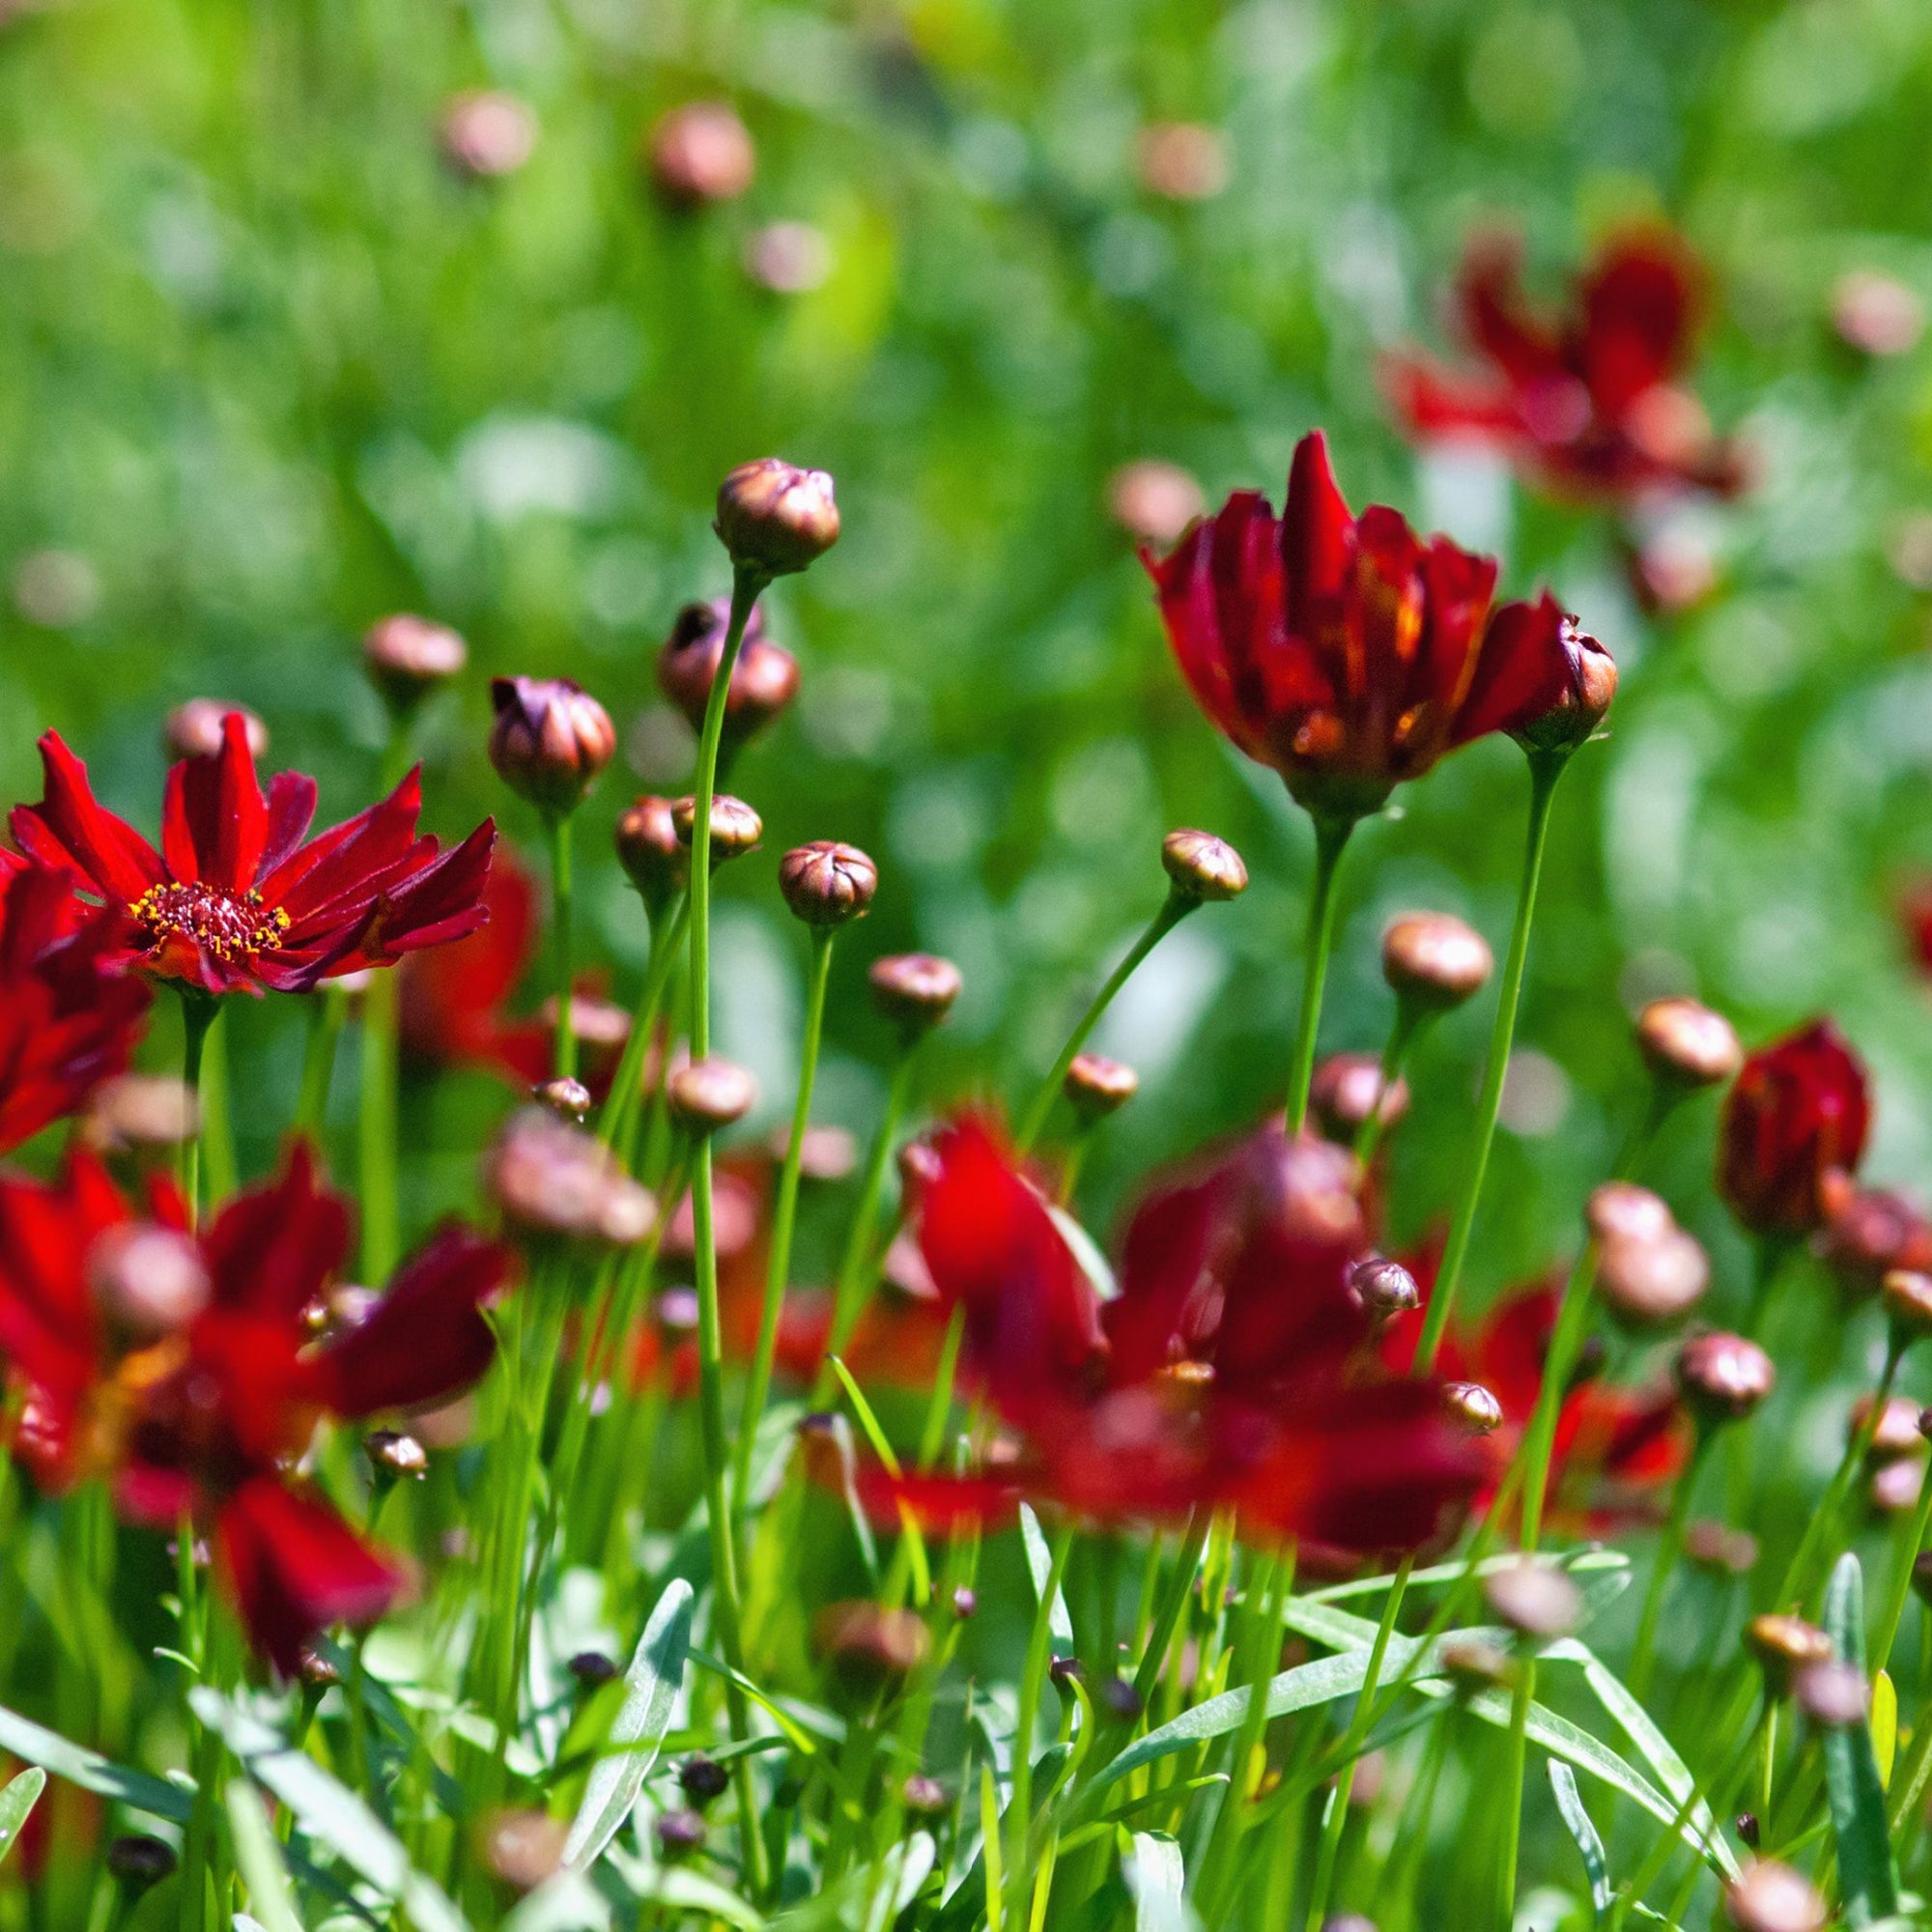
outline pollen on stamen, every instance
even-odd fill
[[[225,964],[255,955],[279,944],[291,922],[285,908],[265,909],[260,894],[252,889],[238,894],[198,883],[174,882],[151,888],[131,908],[132,916],[147,931],[156,950],[172,937],[186,938]]]

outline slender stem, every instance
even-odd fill
[[[1518,1679],[1513,1694],[1507,1748],[1507,1776],[1501,1814],[1502,1841],[1496,1902],[1496,1920],[1501,1932],[1510,1932],[1514,1924],[1526,1750],[1526,1723],[1535,1690],[1535,1658],[1526,1652],[1520,1658]]]
[[[1096,994],[1070,1034],[1053,1066],[1023,1115],[1015,1143],[1021,1152],[1029,1151],[1037,1141],[1063,1088],[1068,1070],[1111,1003],[1160,940],[1202,902],[1178,893],[1170,895]]]
[[[1052,1544],[1048,1576],[1041,1587],[1029,1640],[1019,1690],[1017,1719],[1013,1744],[1008,1859],[1010,1876],[1009,1913],[1017,1924],[1034,1866],[1028,1853],[1032,1807],[1032,1780],[1034,1739],[1040,1698],[1050,1659],[1051,1611],[1063,1579],[1072,1546],[1073,1527],[1070,1521],[1059,1527]]]
[[[1871,1667],[1874,1673],[1888,1669],[1893,1645],[1912,1591],[1916,1559],[1924,1546],[1928,1528],[1932,1526],[1932,1471],[1927,1471],[1921,1484],[1920,1492],[1906,1539],[1902,1542],[1883,1614],[1874,1631],[1871,1645]]]
[[[1552,800],[1565,762],[1560,758],[1530,756],[1531,791],[1522,871],[1513,930],[1503,975],[1485,1078],[1478,1104],[1474,1151],[1464,1188],[1457,1203],[1436,1283],[1429,1302],[1414,1362],[1418,1373],[1432,1372],[1453,1306],[1484,1182],[1512,1047]]]
[[[360,1215],[362,1230],[361,1264],[363,1280],[375,1286],[387,1280],[400,1252],[400,1216],[398,1191],[399,1141],[397,1093],[398,985],[392,969],[376,969],[363,995],[360,1042],[360,1086],[357,1144]]]
[[[598,1139],[608,1147],[619,1147],[640,1104],[643,1072],[658,1016],[674,969],[689,909],[688,897],[682,898],[652,923],[652,947],[631,1030],[598,1122]]]
[[[937,1365],[927,1415],[922,1433],[918,1463],[921,1474],[929,1470],[936,1463],[944,1445],[946,1426],[951,1411],[964,1332],[965,1303],[956,1302],[950,1316]]]
[[[728,1454],[724,1403],[724,1373],[714,1214],[712,1146],[707,1137],[695,1150],[692,1188],[696,1283],[699,1307],[699,1408],[713,1577],[714,1619],[726,1664],[743,1673],[742,1613],[727,1487]],[[735,570],[729,617],[706,709],[699,748],[691,847],[690,905],[691,1046],[693,1061],[702,1061],[710,1051],[710,895],[712,806],[726,696],[749,618],[764,582],[761,578],[739,565]],[[754,1899],[764,1890],[764,1859],[750,1755],[740,1754],[732,1765],[739,1804],[740,1847],[747,1888]],[[735,1678],[726,1678],[725,1694],[732,1740],[744,1744],[751,1733],[748,1702]]]
[[[1654,1660],[1656,1638],[1668,1587],[1681,1556],[1691,1500],[1712,1442],[1716,1439],[1715,1431],[1700,1430],[1693,1451],[1675,1480],[1665,1521],[1657,1548],[1638,1624],[1627,1682],[1632,1693],[1641,1699],[1647,1694]]]
[[[1211,1522],[1209,1513],[1200,1509],[1188,1522],[1166,1593],[1155,1615],[1150,1639],[1137,1670],[1134,1686],[1136,1697],[1143,1710],[1149,1705],[1200,1565]]]
[[[319,1140],[325,1130],[334,1062],[348,999],[337,984],[327,983],[309,996],[308,1025],[300,1088],[295,1121],[296,1131],[314,1141]]]
[[[1570,1378],[1587,1332],[1599,1255],[1598,1244],[1592,1239],[1571,1271],[1561,1299],[1527,1435],[1521,1537],[1522,1549],[1533,1553],[1539,1544],[1559,1419]]]
[[[1303,984],[1288,1089],[1287,1126],[1291,1136],[1300,1132],[1306,1118],[1328,958],[1332,946],[1336,908],[1335,884],[1339,862],[1357,820],[1318,817],[1315,822],[1316,853],[1305,937]]]
[[[234,1193],[238,1185],[238,1165],[234,1138],[227,1045],[230,1028],[223,1018],[227,1007],[218,1005],[207,1030],[200,1077],[200,1111],[203,1150],[203,1180],[211,1208]]]
[[[805,1143],[809,1131],[813,1090],[822,1036],[834,935],[832,926],[813,926],[798,1091],[773,1209],[767,1275],[757,1339],[741,1416],[732,1490],[739,1508],[747,1505],[753,1445],[769,1391],[783,1298],[788,1279]]]
[[[190,1097],[190,1114],[196,1129],[183,1139],[177,1152],[177,1175],[191,1225],[199,1221],[200,1179],[202,1144],[206,1134],[202,1071],[207,1036],[219,1012],[218,1001],[213,997],[184,985],[180,996],[184,1029],[183,1082]]]
[[[1400,1004],[1381,1058],[1374,1104],[1356,1130],[1352,1151],[1359,1166],[1365,1170],[1374,1159],[1385,1128],[1384,1110],[1386,1099],[1400,1078],[1409,1053],[1422,1037],[1432,1014]]]
[[[578,1058],[572,1008],[573,986],[572,913],[573,907],[571,816],[561,811],[545,813],[553,882],[553,975],[556,1008],[554,1070],[559,1078],[576,1077]]]

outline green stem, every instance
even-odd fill
[[[1907,1536],[1899,1550],[1899,1558],[1882,1617],[1875,1630],[1870,1647],[1872,1672],[1886,1671],[1912,1589],[1916,1558],[1925,1544],[1928,1527],[1932,1527],[1932,1471],[1926,1472]]]
[[[1155,1615],[1152,1630],[1135,1676],[1134,1691],[1143,1710],[1148,1707],[1192,1587],[1212,1520],[1208,1511],[1198,1510],[1188,1523],[1166,1593]]]
[[[1561,1299],[1527,1435],[1521,1538],[1522,1549],[1532,1553],[1539,1546],[1558,1424],[1571,1375],[1588,1330],[1593,1288],[1599,1260],[1598,1243],[1590,1241],[1573,1268]]]
[[[1520,1657],[1518,1680],[1513,1694],[1507,1747],[1508,1767],[1501,1818],[1502,1843],[1498,1871],[1497,1922],[1501,1932],[1510,1932],[1514,1924],[1526,1750],[1526,1723],[1535,1690],[1535,1658],[1526,1652]]]
[[[1562,758],[1530,756],[1531,792],[1523,863],[1514,925],[1504,970],[1484,1083],[1478,1104],[1473,1158],[1462,1194],[1457,1203],[1437,1280],[1429,1302],[1414,1362],[1418,1374],[1432,1372],[1453,1306],[1483,1187],[1512,1048],[1552,801],[1565,763]]]
[[[195,1131],[185,1137],[177,1151],[177,1176],[191,1225],[199,1221],[202,1147],[207,1131],[202,1075],[206,1038],[220,1009],[216,998],[184,984],[180,997],[184,1028],[183,1083],[190,1098],[190,1114],[196,1124]]]
[[[296,1131],[315,1143],[325,1132],[333,1067],[348,999],[337,984],[327,983],[311,994],[302,1076],[295,1121]]]
[[[360,1215],[362,1224],[362,1279],[377,1287],[387,1280],[400,1250],[398,1115],[397,986],[393,969],[377,969],[363,994],[360,1049],[360,1086],[357,1144]]]
[[[1063,1088],[1068,1070],[1111,1003],[1160,940],[1202,902],[1178,893],[1170,895],[1100,988],[1070,1034],[1053,1066],[1025,1112],[1016,1136],[1016,1147],[1022,1153],[1030,1150],[1037,1141]]]
[[[1335,882],[1340,859],[1357,820],[1317,817],[1315,864],[1304,946],[1305,970],[1288,1091],[1287,1126],[1290,1136],[1300,1133],[1306,1117],[1328,959],[1332,947],[1336,909]]]
[[[578,1057],[573,1022],[572,865],[571,816],[563,811],[545,813],[553,882],[553,905],[554,980],[556,1009],[554,1070],[559,1079],[576,1077]]]
[[[661,1008],[675,968],[689,909],[688,896],[664,913],[652,924],[652,947],[630,1034],[598,1122],[598,1139],[608,1147],[621,1147],[630,1123],[640,1106],[643,1071]]]
[[[1073,1527],[1070,1521],[1059,1528],[1052,1543],[1049,1573],[1041,1588],[1032,1628],[1019,1689],[1016,1728],[1014,1732],[1008,1859],[1009,1896],[1007,1912],[1009,1922],[1020,1926],[1034,1868],[1029,1853],[1032,1803],[1033,1751],[1039,1704],[1049,1663],[1051,1610],[1061,1587],[1072,1545]]]
[[[1374,1160],[1385,1128],[1384,1102],[1401,1077],[1408,1055],[1422,1037],[1432,1015],[1400,1004],[1381,1059],[1374,1105],[1357,1127],[1352,1151],[1359,1166],[1365,1171]]]
[[[211,1209],[235,1192],[238,1185],[238,1165],[234,1138],[228,1055],[227,1051],[229,1028],[222,1019],[226,1005],[219,1005],[206,1034],[200,1078],[200,1114],[202,1125],[204,1181]]]
[[[956,1302],[950,1316],[935,1373],[933,1388],[920,1445],[918,1467],[922,1474],[933,1468],[944,1445],[946,1427],[952,1407],[964,1329],[965,1303]]]
[[[768,1266],[758,1332],[739,1429],[732,1491],[740,1509],[747,1504],[755,1434],[768,1398],[783,1298],[788,1280],[805,1144],[808,1132],[828,992],[834,927],[813,926],[798,1091],[772,1215]]]
[[[1632,1693],[1641,1699],[1648,1693],[1661,1614],[1672,1576],[1681,1557],[1691,1500],[1716,1433],[1705,1429],[1699,1433],[1695,1447],[1674,1483],[1666,1519],[1658,1544],[1642,1607],[1627,1682]]]

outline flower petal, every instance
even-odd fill
[[[331,1278],[347,1254],[351,1230],[348,1205],[322,1186],[315,1157],[307,1142],[298,1138],[290,1145],[281,1176],[235,1197],[222,1208],[203,1240],[215,1308],[293,1320]]]
[[[74,757],[56,733],[48,732],[39,743],[46,781],[40,806],[15,808],[10,816],[10,830],[25,854],[48,866],[76,868],[99,893],[125,905],[133,905],[149,888],[166,879],[160,857],[133,828],[99,806],[94,798],[84,764]]]

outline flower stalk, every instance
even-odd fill
[[[1336,913],[1335,886],[1340,860],[1358,820],[1318,814],[1315,819],[1316,849],[1304,944],[1304,977],[1288,1087],[1287,1117],[1289,1134],[1298,1134],[1305,1124],[1328,960],[1332,950]]]

